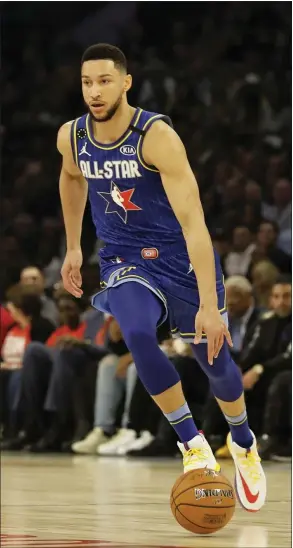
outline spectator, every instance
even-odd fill
[[[58,312],[55,302],[44,294],[45,282],[44,277],[41,271],[37,267],[33,266],[25,267],[21,272],[20,277],[20,284],[23,286],[33,287],[37,291],[41,298],[42,308],[42,316],[48,319],[56,325],[58,321]]]
[[[14,324],[15,323],[13,318],[11,314],[8,309],[4,306],[0,305],[0,353],[1,351],[3,342],[7,334],[10,329]]]
[[[36,228],[33,217],[25,213],[20,213],[14,218],[13,223],[13,229],[12,227],[13,234],[17,239],[28,260],[30,261],[34,259],[37,243],[37,233]]]
[[[272,288],[277,279],[278,279],[279,273],[278,269],[268,260],[260,260],[252,269],[252,279],[253,291],[256,302],[258,307],[265,309],[269,309],[269,304],[271,293]]]
[[[278,225],[273,221],[264,221],[260,224],[257,236],[255,254],[258,258],[267,259],[272,262],[281,273],[287,273],[291,272],[291,260],[289,256],[283,251],[277,247],[277,240],[279,232]]]
[[[61,296],[57,302],[59,319],[61,326],[54,331],[45,344],[49,347],[55,347],[57,343],[68,342],[72,339],[84,340],[84,338],[86,327],[86,323],[81,321],[80,313],[85,302],[76,300],[67,293]]]
[[[276,388],[276,383],[279,388],[279,381],[274,381],[281,371],[291,371],[291,363],[292,328],[291,295],[291,279],[282,276],[273,286],[271,294],[271,310],[263,315],[257,322],[251,334],[251,340],[243,350],[238,362],[243,372],[243,382],[246,393],[246,404],[251,427],[258,437],[263,433],[264,411],[270,387],[273,393]],[[218,456],[228,455],[225,449],[221,449]],[[277,432],[274,427],[274,434]]]
[[[121,331],[117,322],[113,319],[110,324],[109,329],[109,334],[108,347],[111,351],[111,354],[107,356],[100,362],[97,376],[95,406],[95,412],[94,427],[84,440],[73,444],[72,450],[77,453],[83,453],[87,454],[96,453],[107,455],[119,454],[119,450],[126,444],[133,441],[136,437],[136,434],[129,423],[129,408],[137,376],[135,367],[132,357],[127,348],[123,340]],[[125,393],[125,400],[121,428],[114,436],[116,419],[118,408],[121,402]]]
[[[251,262],[251,258],[254,250],[255,250],[255,245],[253,242],[253,237],[248,227],[242,226],[237,226],[233,231],[233,239],[232,244],[233,248],[228,254],[225,259],[225,270],[228,276],[232,276],[237,275],[246,276]]]
[[[246,370],[253,364],[257,364],[261,363],[267,371],[273,371],[279,367],[287,367],[291,365],[287,357],[283,358],[283,353],[287,348],[291,341],[291,289],[292,287],[290,278],[280,277],[274,285],[271,292],[270,305],[271,311],[265,314],[255,328],[251,342],[243,352],[240,360],[242,368]],[[250,369],[244,374],[244,388],[251,389],[260,378],[260,374],[258,375]]]
[[[292,371],[286,370],[278,372],[276,376],[273,380],[268,390],[266,405],[265,405],[262,431],[264,432],[258,439],[259,454],[262,459],[266,460],[290,457],[292,456]],[[287,357],[291,359],[292,348],[291,343],[285,353]]]
[[[252,327],[259,317],[260,311],[255,305],[252,286],[248,280],[242,276],[232,276],[227,279],[225,283],[226,291],[226,302],[229,320],[229,327],[233,343],[233,356],[236,362],[247,342],[247,338],[249,338],[249,333]]]
[[[72,410],[71,398],[74,375],[79,375],[81,383],[83,375],[87,375],[90,368],[91,381],[87,384],[92,386],[94,382],[98,360],[106,354],[104,350],[86,341],[88,325],[80,320],[80,308],[83,303],[67,294],[58,300],[58,307],[62,326],[53,332],[47,340],[46,345],[36,342],[28,345],[23,357],[22,380],[22,410],[25,435],[15,437],[7,442],[2,449],[21,449],[27,445],[32,445],[32,450],[37,451],[53,450],[60,449],[65,436]],[[49,416],[50,426],[46,428]]]
[[[8,332],[3,343],[1,353],[1,368],[0,372],[1,380],[1,390],[2,414],[1,423],[6,422],[5,426],[9,425],[7,436],[13,436],[17,427],[17,411],[20,401],[21,384],[23,372],[23,362],[26,348],[31,341],[45,342],[50,334],[54,329],[53,324],[48,320],[41,317],[41,302],[39,296],[33,293],[25,291],[19,286],[11,289],[8,294],[8,302],[7,307],[13,320],[15,325]]]
[[[230,245],[228,237],[224,232],[222,229],[217,229],[211,233],[212,242],[214,247],[219,255],[223,272],[224,277],[226,277],[227,273],[225,268],[225,264],[226,258],[229,253],[230,247]]]
[[[22,250],[18,242],[14,236],[6,236],[0,239],[0,249],[1,261],[5,268],[0,269],[0,276],[2,293],[1,294],[1,301],[5,300],[5,295],[8,289],[19,281],[19,273],[20,271],[26,263],[26,260]]]
[[[286,230],[291,229],[292,221],[292,207],[291,200],[292,186],[288,179],[284,178],[280,178],[275,184],[273,188],[273,206],[265,203],[263,206],[263,217],[268,220],[277,223],[280,233]]]

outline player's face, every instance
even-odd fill
[[[94,60],[83,63],[82,70],[82,90],[84,100],[94,120],[98,122],[105,122],[109,120],[113,117],[120,105],[124,96],[131,86],[131,76],[116,68],[112,60]]]

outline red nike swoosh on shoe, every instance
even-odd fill
[[[252,494],[245,480],[239,470],[238,468],[239,473],[242,483],[246,497],[248,501],[248,502],[252,504],[256,502],[259,496],[259,492],[255,495]]]

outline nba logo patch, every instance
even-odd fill
[[[141,252],[142,258],[145,259],[157,259],[159,255],[159,253],[157,249],[155,248],[143,248]]]

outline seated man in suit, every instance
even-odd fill
[[[263,433],[272,435],[271,431],[264,432],[265,417],[267,413],[266,409],[271,393],[275,394],[275,381],[281,371],[291,371],[291,350],[292,332],[291,327],[292,323],[291,310],[291,279],[282,275],[272,287],[270,302],[271,310],[261,315],[250,332],[247,342],[244,346],[238,360],[239,365],[243,372],[243,384],[246,391],[246,404],[251,426],[258,437]],[[214,425],[212,425],[211,416],[206,417],[214,434],[220,426],[215,422],[220,415],[219,411],[213,415]],[[274,427],[273,444],[274,453],[280,440]],[[218,457],[230,456],[225,445],[218,453]],[[276,413],[270,410],[270,418]],[[281,432],[282,423],[278,427]],[[280,417],[284,412],[278,412]],[[266,423],[265,430],[268,428]]]
[[[292,359],[292,317],[291,296],[292,286],[290,276],[283,275],[277,280],[272,289],[270,301],[271,309],[256,325],[251,342],[242,354],[241,365],[244,372],[243,379],[251,420],[258,422],[257,426],[260,436],[258,440],[261,458],[270,458],[274,456],[281,456],[291,454],[291,444],[288,440],[291,432],[291,393]]]

